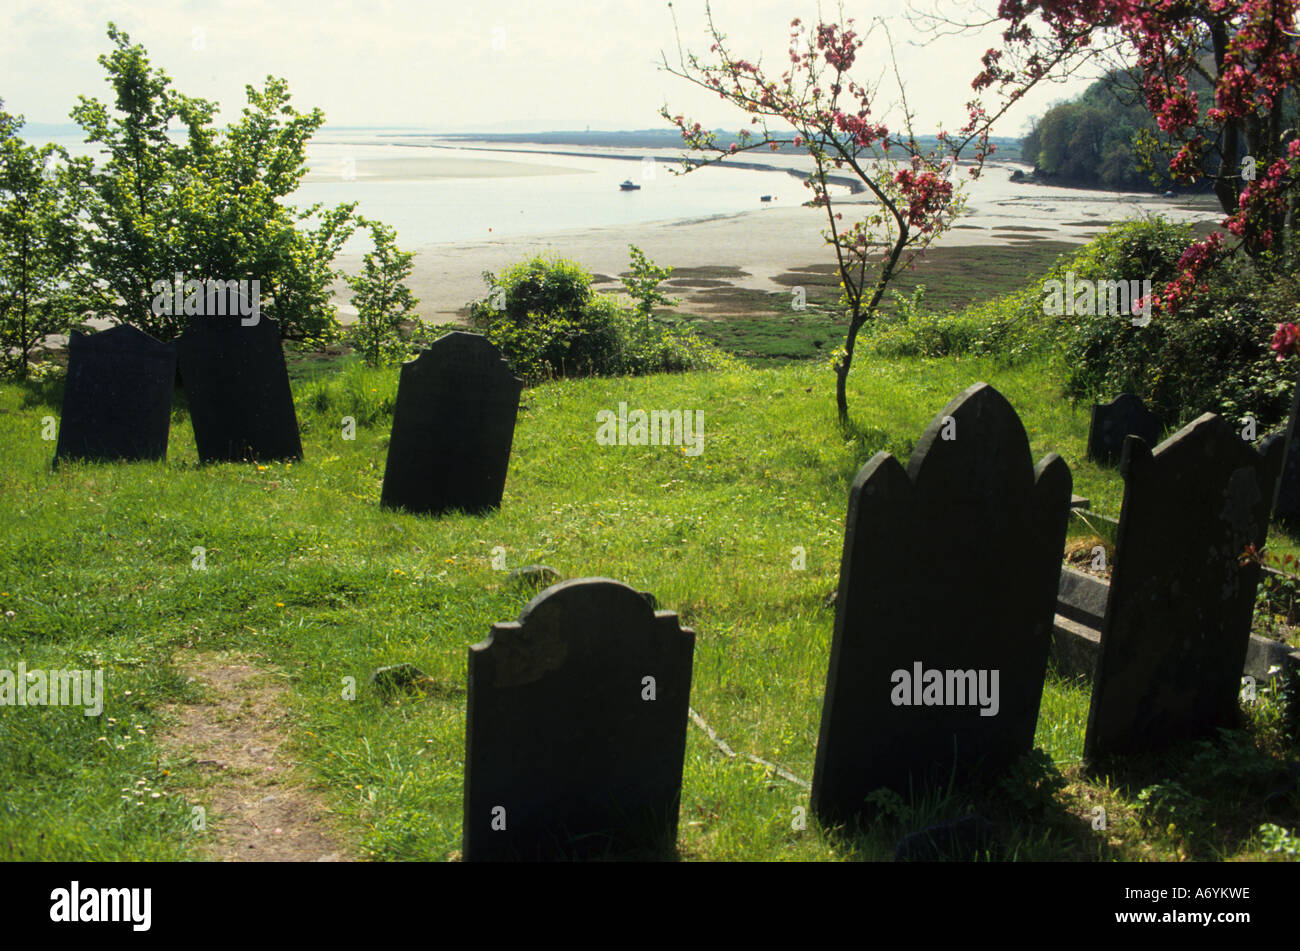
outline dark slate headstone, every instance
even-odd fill
[[[1221,416],[1206,413],[1153,450],[1139,438],[1127,440],[1122,463],[1125,491],[1083,754],[1088,761],[1105,754],[1155,751],[1235,724],[1260,565],[1241,556],[1248,543],[1263,548],[1280,451],[1263,457]]]
[[[1292,530],[1300,527],[1300,434],[1293,435],[1289,451],[1286,456],[1279,481],[1276,487],[1273,517],[1278,523]],[[1260,446],[1260,451],[1266,453],[1273,452],[1282,453],[1288,432],[1284,430],[1264,438]]]
[[[200,459],[203,463],[224,461],[298,459],[303,455],[277,321],[263,317],[248,327],[236,316],[218,317],[191,317],[185,333],[177,340],[181,377]]]
[[[463,841],[464,860],[589,858],[624,856],[663,857],[675,848],[695,633],[681,626],[675,613],[653,611],[641,593],[610,579],[590,578],[565,581],[542,592],[526,606],[517,622],[494,624],[490,638],[469,649]]]
[[[1086,455],[1087,459],[1105,465],[1113,464],[1120,459],[1125,439],[1130,434],[1136,435],[1153,445],[1160,439],[1161,421],[1157,414],[1147,408],[1141,398],[1133,394],[1123,393],[1107,404],[1097,404],[1093,405]]]
[[[980,382],[949,403],[931,423],[914,450],[906,472],[891,454],[878,452],[856,476],[850,494],[834,632],[812,788],[812,807],[824,823],[835,824],[865,813],[864,796],[887,786],[906,798],[930,783],[962,782],[982,765],[992,771],[1007,767],[1032,748],[1050,642],[1072,486],[1068,465],[1054,453],[1034,467],[1026,434],[1013,408],[994,388]],[[942,671],[942,698],[966,701],[949,705],[927,704],[928,671]],[[909,682],[920,668],[920,685],[913,695]],[[974,698],[959,695],[974,680]],[[988,703],[979,702],[981,675]]]
[[[402,364],[380,504],[433,515],[453,510],[481,512],[501,506],[522,383],[513,375],[500,353],[484,336],[455,331],[440,338],[414,360]]]
[[[69,362],[54,464],[62,460],[161,460],[166,458],[172,398],[176,369],[176,351],[173,344],[164,344],[132,326],[121,325],[88,336],[73,330],[68,344]]]

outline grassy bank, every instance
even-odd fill
[[[383,512],[378,505],[397,371],[350,370],[294,382],[306,456],[299,464],[199,466],[184,409],[176,410],[167,464],[49,466],[54,444],[41,439],[42,417],[59,414],[58,388],[0,386],[0,612],[0,668],[105,668],[107,699],[100,719],[69,708],[0,708],[0,837],[7,859],[128,859],[196,857],[201,843],[189,820],[205,780],[192,756],[165,752],[157,737],[168,721],[167,705],[195,700],[186,665],[201,652],[224,652],[281,671],[290,693],[292,748],[364,857],[442,860],[460,849],[466,646],[482,639],[493,622],[514,619],[527,599],[490,566],[492,549],[504,546],[508,568],[544,561],[568,577],[606,575],[652,593],[698,632],[691,704],[730,745],[811,779],[849,482],[862,464],[881,448],[906,458],[930,417],[967,385],[985,379],[1003,392],[1023,417],[1036,458],[1056,450],[1072,465],[1076,492],[1116,515],[1123,488],[1117,473],[1084,463],[1087,411],[1070,407],[1039,364],[1008,371],[985,359],[862,359],[849,382],[856,432],[846,440],[834,421],[833,374],[814,365],[638,378],[561,381],[525,391],[502,509],[488,516],[432,519]],[[1002,827],[1008,858],[1217,858],[1275,856],[1261,824],[1297,825],[1296,793],[1265,802],[1290,748],[1271,703],[1252,708],[1253,731],[1126,765],[1122,775],[1086,777],[1078,767],[1088,703],[1085,687],[1050,679],[1036,739],[1046,757],[987,788],[916,803],[889,802],[877,826],[856,832],[793,828],[807,791],[745,761],[725,758],[695,726],[689,727],[679,841],[682,858],[704,860],[888,858],[901,834],[973,807]],[[671,447],[601,447],[594,440],[597,410],[632,407],[703,409],[705,450],[695,458]],[[438,682],[421,698],[385,705],[364,682],[374,666],[413,662]],[[342,439],[342,416],[357,418],[356,439]],[[791,570],[793,547],[806,549],[807,570]],[[342,699],[347,677],[357,678],[356,700]],[[1106,809],[1107,829],[1093,829],[1096,808]],[[205,549],[206,571],[193,569],[197,545]]]

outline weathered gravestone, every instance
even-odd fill
[[[1123,393],[1107,404],[1093,404],[1086,454],[1087,459],[1101,464],[1112,465],[1120,459],[1125,439],[1130,434],[1136,435],[1153,445],[1158,441],[1161,431],[1161,421],[1158,415],[1147,408],[1141,398],[1133,394]]]
[[[1275,489],[1275,498],[1272,516],[1278,523],[1293,530],[1300,526],[1300,434],[1293,434],[1289,449],[1286,453],[1278,482]],[[1266,454],[1276,451],[1280,459],[1285,447],[1287,430],[1268,436],[1261,444],[1260,451]],[[1289,422],[1289,428],[1294,426],[1294,422]]]
[[[433,515],[452,510],[480,512],[501,506],[522,382],[511,373],[500,353],[484,336],[456,331],[439,338],[415,360],[402,364],[380,504]]]
[[[1069,468],[1053,453],[1034,467],[1026,434],[1013,408],[994,388],[980,382],[949,403],[931,423],[912,453],[907,472],[891,454],[878,452],[856,476],[850,494],[834,632],[812,788],[812,806],[824,823],[834,824],[864,813],[864,796],[885,786],[906,797],[928,783],[965,779],[981,765],[996,771],[1031,751],[1049,648],[1072,486]]]
[[[662,857],[675,849],[695,632],[681,627],[675,613],[654,611],[641,592],[603,577],[569,580],[544,590],[526,606],[517,622],[494,624],[490,638],[469,649],[463,840],[464,860],[589,858],[633,855]]]
[[[1240,680],[1245,660],[1260,566],[1242,556],[1247,544],[1263,547],[1280,451],[1261,456],[1224,418],[1207,412],[1152,451],[1140,438],[1126,441],[1122,465],[1125,491],[1084,746],[1086,761],[1105,754],[1153,751],[1233,725],[1237,719]]]
[[[237,317],[191,317],[186,330],[177,341],[182,385],[186,396],[200,461],[209,462],[302,458],[302,446],[277,321],[263,317],[248,327]]]
[[[1060,579],[1053,634],[1053,654],[1058,672],[1067,676],[1083,675],[1091,680],[1095,672],[1096,660],[1109,591],[1108,582],[1096,576],[1063,564]]]
[[[121,325],[88,336],[73,330],[68,345],[69,361],[54,464],[62,460],[161,460],[166,458],[172,398],[176,369],[175,345],[161,343],[131,325]]]

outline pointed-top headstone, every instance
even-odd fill
[[[940,411],[916,446],[907,471],[888,453],[879,453],[859,472],[850,492],[838,601],[812,791],[812,807],[825,823],[837,823],[861,814],[868,793],[885,786],[906,797],[929,782],[966,778],[980,765],[999,770],[1031,750],[1047,660],[1072,484],[1067,464],[1053,453],[1034,467],[1025,431],[1011,405],[992,386],[974,385]]]
[[[1162,427],[1159,415],[1148,409],[1140,397],[1129,393],[1123,393],[1107,404],[1097,404],[1093,405],[1086,455],[1089,460],[1105,465],[1112,465],[1120,459],[1126,437],[1131,434],[1138,436],[1152,445],[1158,442]]]
[[[1083,754],[1090,760],[1105,754],[1153,751],[1236,724],[1241,672],[1244,666],[1260,566],[1243,555],[1247,545],[1263,546],[1281,448],[1262,456],[1222,416],[1206,413],[1152,450],[1136,436],[1126,442],[1122,464],[1125,492]]]
[[[201,462],[291,459],[302,458],[300,436],[277,321],[263,316],[249,326],[238,316],[191,316],[184,334],[177,340],[181,377]]]
[[[572,858],[637,855],[654,858],[671,852],[675,843],[686,735],[694,636],[672,612],[654,612],[643,594],[621,583],[600,577],[566,581],[540,592],[524,609],[517,622],[495,624],[488,640],[469,648],[463,843],[464,860]]]
[[[438,339],[415,359],[402,365],[380,504],[431,515],[454,510],[480,512],[501,506],[522,383],[512,373],[498,350],[482,335],[454,331]]]
[[[131,325],[121,325],[89,335],[72,331],[68,347],[69,361],[54,464],[62,460],[163,460],[166,455],[176,363],[175,345],[162,343]]]

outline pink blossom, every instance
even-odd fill
[[[1277,360],[1282,363],[1287,356],[1300,352],[1300,329],[1294,322],[1287,322],[1279,324],[1270,345],[1277,354]]]

